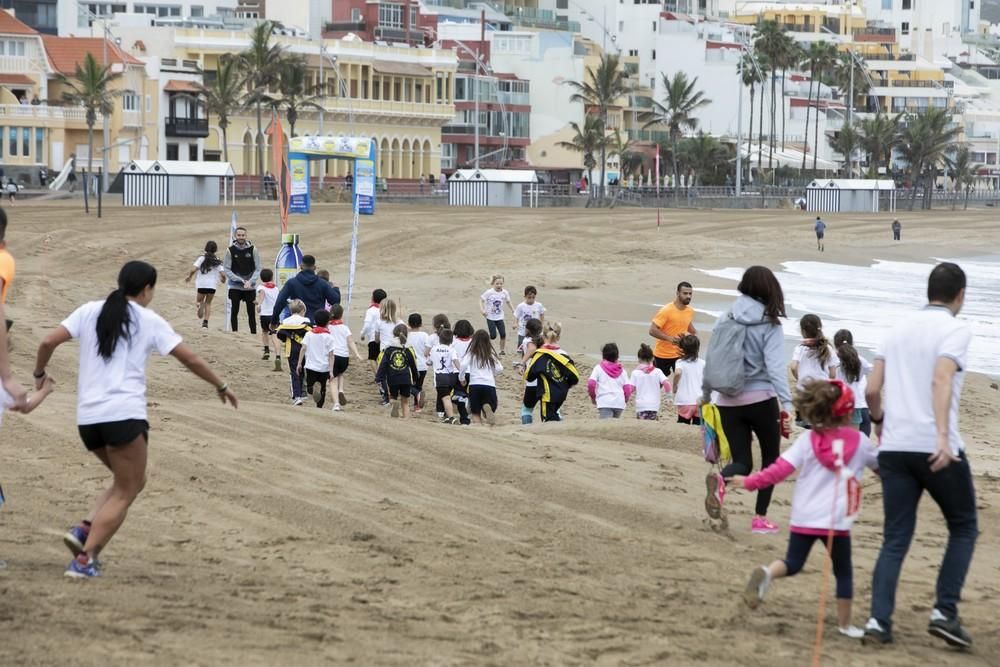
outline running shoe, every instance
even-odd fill
[[[838,632],[842,635],[851,639],[861,639],[865,636],[865,631],[853,625],[849,625],[845,627],[838,627]]]
[[[305,403],[302,397],[298,397],[294,399],[293,400],[292,404],[295,406],[301,406]]]
[[[928,631],[931,635],[942,639],[950,646],[966,649],[970,648],[972,644],[972,638],[961,625],[960,620],[957,616],[952,619],[948,619],[942,612],[935,608],[931,613]]]
[[[348,403],[345,396],[344,392],[338,392],[338,400],[341,405],[347,405]]]
[[[881,645],[893,643],[893,638],[890,630],[883,628],[879,622],[875,618],[870,618],[867,623],[864,629],[864,634],[862,638],[862,643],[866,645]]]
[[[766,517],[757,515],[752,519],[751,528],[751,532],[755,534],[776,534],[780,532],[780,529],[778,525],[772,522]]]
[[[753,571],[743,594],[744,602],[752,609],[756,609],[763,600],[771,582],[771,576],[769,570],[765,567],[758,567]]]
[[[82,553],[72,560],[63,574],[67,577],[80,579],[93,578],[100,576],[100,572],[95,563],[86,556],[87,555]]]
[[[64,534],[63,539],[64,544],[72,553],[75,557],[84,551],[84,547],[88,536],[88,530],[80,524],[70,529]]]
[[[331,407],[333,412],[337,412],[342,411],[342,409],[340,404],[335,404]]]
[[[707,494],[705,500],[705,509],[710,518],[718,520],[721,516],[721,510],[725,495],[725,483],[720,473],[716,472],[711,472],[706,477],[706,482]]]
[[[449,418],[445,418],[445,423],[452,425],[458,424],[460,423],[458,418],[453,416]]]
[[[495,413],[490,405],[483,405],[482,412],[484,419],[490,426],[494,426],[496,422]]]
[[[203,320],[202,323],[202,328],[208,328],[208,322],[207,320]]]
[[[269,360],[270,358],[270,353],[269,349],[265,349],[262,356],[262,360]]]

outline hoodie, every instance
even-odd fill
[[[588,393],[598,408],[623,409],[631,395],[633,388],[627,381],[620,363],[602,360],[600,364],[594,368],[587,385]]]
[[[396,387],[416,384],[418,380],[418,374],[415,356],[413,349],[405,346],[398,338],[393,337],[390,343],[380,354],[378,358],[378,366],[375,379],[378,384],[383,382],[391,387]]]
[[[272,322],[279,322],[281,313],[287,306],[287,302],[292,299],[301,299],[306,306],[306,317],[313,321],[313,316],[316,311],[325,309],[326,304],[339,304],[341,299],[339,288],[334,287],[326,281],[319,278],[312,269],[304,269],[295,276],[289,279],[282,288],[276,299],[272,316]]]

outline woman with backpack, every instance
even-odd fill
[[[739,295],[731,308],[721,316],[715,326],[707,355],[702,398],[706,403],[714,392],[723,430],[731,447],[732,461],[718,473],[710,473],[706,479],[707,493],[705,504],[709,517],[719,518],[725,493],[724,477],[750,474],[753,468],[752,436],[756,435],[761,451],[761,469],[771,465],[779,458],[781,437],[789,435],[789,415],[793,407],[788,381],[787,360],[784,349],[784,335],[780,319],[786,316],[782,287],[771,270],[762,266],[752,266],[745,271],[738,287]],[[771,534],[779,532],[780,528],[766,517],[773,490],[769,487],[757,491],[755,514],[751,523],[752,533]],[[742,351],[735,349],[723,339],[742,340]]]

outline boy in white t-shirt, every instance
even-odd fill
[[[313,396],[317,408],[323,408],[325,401],[327,388],[333,364],[335,338],[331,336],[327,327],[330,322],[330,313],[325,310],[317,310],[313,315],[315,323],[310,332],[306,333],[302,343],[302,349],[299,359],[299,371],[305,370],[305,387],[308,394]],[[314,393],[315,386],[318,382],[320,386],[318,395]]]
[[[627,381],[622,367],[619,361],[619,349],[615,343],[607,343],[602,349],[602,362],[594,368],[588,383],[588,393],[598,410],[599,419],[620,418],[629,399],[633,388]]]
[[[359,362],[363,360],[353,340],[351,331],[342,320],[343,314],[343,307],[339,304],[333,304],[329,312],[331,318],[328,329],[332,344],[333,363],[331,367],[332,381],[334,385],[334,404],[331,411],[342,411],[342,406],[347,403],[344,391],[345,383],[344,375],[349,365],[349,353],[353,353]]]
[[[437,397],[436,404],[436,409],[439,419],[444,423],[452,424],[457,423],[454,413],[454,406],[451,399],[454,388],[458,385],[459,379],[460,360],[452,344],[454,337],[451,328],[442,328],[437,332],[438,340],[437,344],[430,348],[428,362],[434,373]]]
[[[675,391],[675,401],[678,416],[677,423],[700,425],[701,421],[698,401],[702,394],[702,386],[705,363],[703,359],[698,358],[700,342],[696,335],[686,335],[681,338],[679,344],[683,357],[677,360],[671,382]]]
[[[417,382],[413,388],[413,406],[414,412],[420,412],[424,404],[424,398],[422,390],[428,369],[427,364],[427,356],[430,348],[428,334],[422,330],[422,316],[417,313],[411,313],[408,318],[408,325],[407,346],[414,350],[418,376]]]
[[[269,360],[270,347],[273,343],[275,351],[275,371],[281,371],[280,352],[279,344],[276,338],[271,332],[271,314],[274,310],[275,302],[280,290],[273,281],[273,270],[265,268],[260,271],[260,281],[257,286],[255,304],[257,314],[260,321],[263,347],[263,360]]]
[[[387,296],[386,290],[381,289],[375,289],[372,294],[372,301],[366,311],[361,332],[360,338],[363,343],[367,342],[369,367],[372,374],[375,374],[380,348],[379,342],[376,339],[376,334],[380,317],[380,307],[381,303]]]
[[[525,334],[525,327],[527,322],[531,319],[537,319],[544,323],[544,314],[546,311],[542,303],[536,300],[537,294],[537,290],[534,286],[530,285],[525,287],[524,292],[524,301],[519,304],[514,310],[514,315],[518,328],[518,338],[517,345],[520,350]]]
[[[493,275],[491,281],[491,288],[481,295],[481,311],[486,319],[491,340],[496,340],[499,335],[500,341],[500,355],[505,355],[506,335],[504,305],[514,314],[509,293],[504,287],[504,278],[500,275]]]

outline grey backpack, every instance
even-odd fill
[[[745,384],[744,342],[748,325],[737,321],[730,310],[719,320],[712,332],[706,356],[706,363],[703,375],[703,393],[706,399],[714,390],[728,396],[736,396],[742,392]]]

